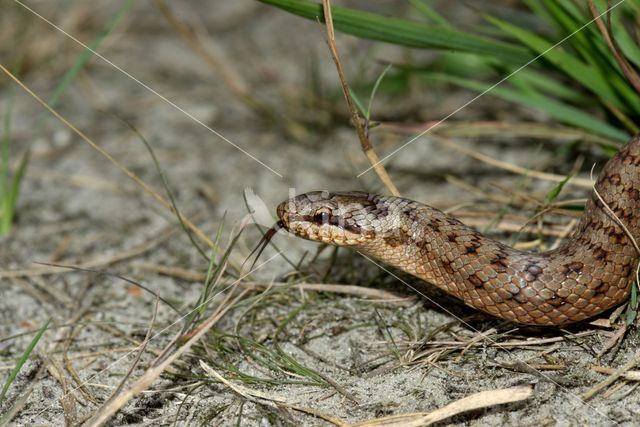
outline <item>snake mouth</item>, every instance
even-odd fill
[[[282,220],[278,220],[270,229],[268,229],[265,233],[257,245],[248,256],[243,263],[243,266],[257,251],[257,254],[249,270],[253,270],[254,267],[261,255],[263,251],[280,229],[284,229],[288,231],[288,228]]]

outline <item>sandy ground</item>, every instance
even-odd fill
[[[111,420],[110,425],[329,425],[315,416],[252,400],[207,377],[197,361],[213,364],[229,381],[350,422],[396,414],[434,410],[476,392],[531,384],[531,400],[472,412],[446,421],[458,425],[633,425],[640,417],[636,384],[618,382],[586,403],[579,396],[607,377],[590,369],[594,365],[618,368],[633,357],[640,336],[634,328],[615,349],[598,358],[613,329],[580,324],[567,330],[526,329],[489,319],[408,277],[401,277],[445,307],[446,311],[422,299],[396,304],[329,292],[311,292],[288,288],[265,294],[256,293],[221,319],[203,346],[195,347],[145,392],[129,401]],[[206,48],[225,63],[233,82],[246,85],[251,95],[265,103],[273,112],[303,123],[297,133],[251,109],[229,88],[231,84],[182,41],[151,2],[138,3],[100,49],[100,53],[149,87],[143,86],[102,60],[94,59],[62,97],[57,110],[121,163],[163,194],[162,181],[139,137],[112,114],[129,121],[151,144],[181,210],[213,239],[224,217],[223,246],[247,212],[242,193],[249,186],[271,210],[291,193],[320,189],[385,191],[373,173],[355,176],[369,166],[348,123],[335,74],[318,25],[247,0],[231,2],[183,2],[172,7],[176,16],[195,27]],[[80,425],[108,398],[130,368],[153,316],[156,297],[113,275],[135,280],[185,311],[199,299],[202,282],[155,271],[162,267],[204,274],[208,268],[170,212],[5,77],[0,88],[1,109],[6,115],[8,99],[13,99],[12,141],[16,152],[31,144],[33,156],[20,195],[16,228],[0,241],[0,380],[6,376],[39,327],[51,318],[51,327],[11,387],[0,411],[6,412],[25,393],[31,393],[12,423],[16,425]],[[453,176],[490,193],[510,196],[495,184],[545,194],[553,184],[523,179],[455,152],[427,137],[402,150],[387,166],[403,195],[444,208],[462,204],[482,212],[497,209],[486,198],[454,183]],[[306,254],[298,272],[270,247],[260,259],[267,262],[250,279],[262,283],[304,278],[306,282],[372,286],[409,299],[416,295],[400,281],[354,253],[325,251],[313,262],[318,246],[279,235],[274,241],[295,264]],[[73,41],[14,3],[6,0],[0,7],[36,34],[25,53],[32,60],[24,82],[46,100],[81,50]],[[390,118],[407,111],[411,122],[439,119],[474,95],[418,86],[413,96],[380,98],[376,113]],[[88,42],[115,12],[118,5],[60,2],[59,7],[34,1],[33,8],[80,39]],[[503,138],[459,141],[489,155],[523,166],[549,159],[560,144]],[[374,58],[403,60],[405,51],[339,36],[347,74],[356,82],[374,78],[382,69]],[[177,313],[161,302],[155,319],[153,337],[132,375],[134,381],[179,329]],[[453,120],[532,120],[540,117],[485,98],[461,112]],[[250,226],[235,247],[231,261],[241,263],[260,238],[258,230]],[[380,153],[390,152],[408,137],[382,131],[373,136]],[[46,268],[36,261],[95,268],[111,275]],[[282,368],[283,354],[314,373],[305,375]],[[310,82],[315,74],[321,83],[321,106]],[[401,14],[404,2],[388,2],[389,13]],[[571,188],[564,197],[586,197],[585,189]],[[555,163],[558,172],[567,174],[572,164]],[[188,116],[192,116],[225,137],[227,142]],[[508,211],[525,219],[533,211]],[[507,243],[516,236],[495,232]]]

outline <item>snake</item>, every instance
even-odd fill
[[[314,191],[292,197],[277,206],[278,221],[263,238],[265,245],[278,230],[283,229],[296,236],[309,240],[351,249],[403,271],[436,286],[472,307],[499,318],[526,325],[561,326],[591,318],[627,300],[637,273],[639,255],[635,241],[640,237],[640,136],[623,145],[601,170],[579,221],[569,236],[557,248],[542,252],[519,250],[485,236],[452,216],[430,206],[406,198],[373,194],[359,191],[336,192]]]

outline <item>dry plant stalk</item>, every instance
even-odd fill
[[[150,387],[155,380],[175,361],[206,333],[212,327],[239,301],[249,292],[244,290],[232,298],[235,288],[231,288],[224,300],[217,307],[207,320],[200,325],[195,333],[185,342],[179,347],[175,346],[178,336],[175,337],[165,348],[161,355],[153,362],[148,370],[128,389],[116,395],[101,407],[87,425],[93,427],[102,425],[131,399]]]
[[[134,361],[131,365],[125,376],[123,378],[108,400],[111,400],[117,396],[121,391],[132,374],[134,370],[138,365],[142,355],[145,351],[150,340],[152,331],[155,324],[158,308],[160,298],[156,297],[153,314],[143,342],[138,346],[138,350]]]
[[[582,395],[581,398],[585,401],[589,400],[605,388],[614,383],[619,377],[624,377],[626,373],[632,369],[640,363],[640,350],[624,365],[618,369],[613,371],[610,376]]]
[[[269,395],[263,392],[232,383],[201,361],[201,367],[210,375],[241,396],[250,401],[271,406],[282,406],[319,417],[339,427],[410,427],[427,426],[465,412],[497,405],[522,401],[531,397],[533,393],[532,387],[524,386],[479,392],[449,404],[444,407],[428,413],[414,413],[402,414],[365,421],[354,424],[348,424],[342,420],[326,414],[293,405],[288,402],[282,397],[275,395]]]
[[[513,173],[532,177],[557,183],[565,180],[566,176],[551,173],[541,172],[526,168],[496,159],[489,156],[459,145],[447,138],[434,136],[434,140],[446,146],[462,153],[475,159],[488,164]],[[589,179],[578,178],[574,178],[567,182],[567,185],[573,185],[585,188],[593,188],[593,181]]]
[[[393,196],[400,196],[399,191],[391,179],[372,146],[366,134],[356,106],[350,94],[344,72],[340,61],[336,43],[335,35],[332,18],[330,0],[323,0],[324,19],[327,31],[327,43],[339,77],[342,91],[348,106],[362,149],[369,161],[381,180]]]
[[[389,122],[380,122],[376,128],[407,134],[419,134],[430,128],[430,134],[448,137],[471,137],[475,138],[485,136],[506,138],[530,138],[548,140],[567,140],[571,141],[580,140],[585,143],[617,146],[620,142],[572,128],[561,126],[548,126],[535,122],[518,122],[514,123],[497,121],[477,121],[449,122],[427,121],[416,124]]]
[[[623,379],[631,381],[640,381],[640,371],[635,370],[631,371],[624,372],[621,376]],[[598,366],[592,366],[591,369],[596,372],[607,374],[611,375],[616,373],[616,369]]]
[[[352,425],[351,427],[410,427],[427,426],[465,412],[488,407],[509,403],[517,402],[529,399],[533,393],[532,387],[528,386],[521,386],[510,388],[485,391],[476,393],[451,403],[444,407],[431,412],[402,414],[369,420]]]
[[[319,292],[328,292],[354,296],[392,304],[405,305],[411,305],[417,300],[417,296],[413,295],[405,296],[391,292],[363,286],[338,284],[316,283],[298,283],[276,282],[255,282],[250,281],[238,283],[238,287],[245,289],[257,291],[262,291],[274,288],[287,288]],[[136,267],[152,272],[189,281],[197,282],[201,282],[206,279],[206,274],[177,267],[170,267],[143,262],[135,263]]]
[[[606,42],[616,61],[620,67],[628,81],[632,85],[636,91],[640,94],[640,76],[628,61],[624,55],[613,37],[613,33],[611,27],[611,0],[607,1],[607,24],[605,25],[602,19],[602,14],[599,13],[592,0],[588,0],[588,5],[600,32]],[[634,125],[637,133],[639,129]]]

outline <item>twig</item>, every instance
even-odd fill
[[[168,344],[163,353],[149,369],[128,389],[116,396],[114,400],[105,403],[93,417],[89,421],[88,426],[94,427],[102,425],[114,414],[132,398],[148,388],[173,362],[185,352],[207,332],[212,327],[239,301],[243,298],[248,291],[244,291],[238,294],[235,298],[230,298],[234,292],[230,291],[218,307],[204,323],[199,326],[197,331],[185,342],[180,346],[176,348],[174,339]]]
[[[265,290],[271,288],[290,288],[300,290],[320,292],[329,292],[355,296],[383,302],[401,305],[409,305],[416,301],[417,296],[405,296],[382,290],[361,286],[337,284],[315,283],[308,283],[264,282],[257,282],[250,281],[246,282],[239,282],[236,286],[250,290]],[[206,274],[199,272],[177,267],[170,267],[143,262],[135,263],[135,266],[143,269],[172,277],[194,282],[201,282],[206,278]]]
[[[363,126],[356,106],[350,94],[348,86],[342,66],[340,61],[336,43],[331,11],[330,0],[323,0],[323,5],[324,19],[327,31],[327,43],[339,77],[343,94],[351,114],[352,121],[355,127],[362,149],[369,161],[381,180],[393,196],[399,196],[400,193],[391,179],[372,146],[366,134]]]
[[[634,381],[640,381],[640,371],[627,371],[622,374],[621,377],[627,380]],[[603,367],[599,366],[592,366],[591,369],[596,372],[607,374],[613,374],[617,371],[612,368]]]
[[[127,373],[123,378],[108,400],[113,400],[117,394],[121,391],[129,378],[138,364],[142,355],[146,349],[149,342],[154,327],[158,309],[159,302],[159,298],[156,297],[154,309],[147,332],[143,341],[138,347],[140,351],[138,351],[135,359],[131,365]]]
[[[586,392],[581,396],[584,401],[589,400],[603,389],[614,383],[617,379],[621,377],[628,371],[635,367],[640,361],[640,351],[639,351],[624,365],[620,368],[616,370],[606,379],[598,384],[590,390]]]
[[[613,333],[605,343],[602,349],[597,353],[598,360],[612,348],[622,341],[628,329],[626,323],[623,323],[621,327]]]
[[[476,393],[449,404],[444,407],[431,412],[402,414],[369,420],[352,425],[352,427],[408,427],[427,426],[459,414],[473,410],[503,404],[522,401],[530,398],[533,393],[532,387],[528,386],[521,386],[511,388],[485,391]]]

